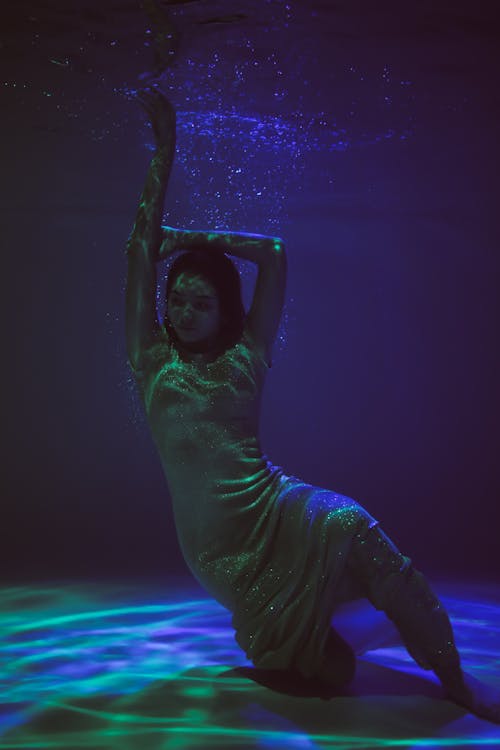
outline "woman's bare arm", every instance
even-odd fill
[[[256,263],[259,269],[251,307],[246,319],[246,326],[270,367],[271,365],[272,347],[278,330],[285,298],[287,271],[287,259],[283,240],[277,237],[239,232],[224,232],[189,230],[183,230],[162,225],[163,239],[159,254],[160,261],[177,250],[196,250],[227,253]]]
[[[133,368],[138,368],[141,352],[151,343],[159,328],[156,306],[156,272],[155,263],[158,259],[162,236],[161,221],[166,190],[174,157],[176,132],[174,109],[165,97],[157,91],[144,91],[138,97],[151,119],[157,147],[149,168],[144,189],[141,196],[134,226],[127,243],[128,268],[126,294],[126,334],[128,358]]]
[[[256,263],[259,269],[251,306],[246,319],[246,326],[270,367],[271,366],[272,348],[279,326],[285,299],[287,272],[287,260],[284,243],[280,238],[248,233],[205,232],[201,231],[181,230],[163,226],[164,237],[160,252],[160,260],[164,252],[165,257],[178,249],[200,249],[204,251],[224,252]]]
[[[269,264],[273,257],[284,253],[284,243],[279,237],[275,237],[241,232],[223,232],[177,229],[172,227],[162,226],[163,238],[159,253],[159,259],[162,260],[176,250],[186,250],[197,249],[218,252],[224,252],[254,262],[260,266]]]

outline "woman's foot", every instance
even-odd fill
[[[438,675],[439,676],[448,696],[455,702],[471,711],[473,713],[496,724],[500,724],[500,689],[481,682],[471,675],[460,671],[460,676],[449,678]]]

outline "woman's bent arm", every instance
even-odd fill
[[[284,253],[284,243],[279,237],[275,237],[241,232],[223,232],[175,229],[167,226],[162,226],[163,240],[159,254],[159,260],[163,259],[172,253],[174,249],[183,250],[195,250],[223,252],[251,261],[259,265],[267,265],[273,257]]]
[[[158,258],[162,237],[161,221],[166,190],[175,152],[175,113],[169,102],[159,93],[142,95],[143,103],[150,115],[157,144],[157,149],[152,159],[148,172],[144,189],[140,200],[135,223],[127,243],[128,268],[126,294],[126,333],[128,358],[134,368],[138,367],[141,353],[152,341],[159,327],[156,309],[156,275],[155,262]]]

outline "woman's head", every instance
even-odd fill
[[[164,322],[166,329],[176,344],[194,352],[213,351],[222,352],[240,338],[244,324],[245,312],[241,295],[241,281],[236,265],[224,254],[201,250],[195,250],[184,253],[176,258],[168,272],[166,288],[166,312]]]

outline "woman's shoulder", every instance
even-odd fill
[[[160,368],[171,356],[172,345],[171,338],[164,325],[160,325],[146,346],[141,351],[138,364],[134,368],[130,362],[129,364],[137,380],[142,380],[150,373]]]
[[[272,367],[272,361],[270,357],[268,357],[263,349],[255,338],[247,323],[245,322],[238,344],[247,352],[249,357],[269,369]]]

